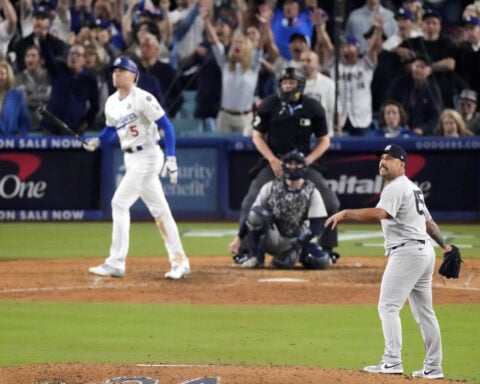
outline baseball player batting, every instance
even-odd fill
[[[382,323],[385,347],[380,363],[364,367],[365,372],[388,374],[403,374],[403,366],[401,353],[402,343],[402,332],[399,314],[404,304],[408,298],[414,318],[420,326],[426,352],[426,356],[422,368],[412,373],[413,377],[432,379],[443,378],[442,361],[442,345],[439,325],[432,304],[432,278],[435,262],[435,254],[430,237],[447,253],[452,247],[446,244],[439,228],[432,218],[427,208],[422,191],[405,175],[407,155],[403,148],[395,145],[388,145],[382,150],[375,153],[380,157],[379,174],[384,178],[385,186],[381,193],[380,200],[375,208],[355,209],[343,210],[331,216],[325,223],[325,227],[335,228],[343,220],[351,220],[359,222],[368,222],[377,221],[381,222],[385,240],[384,244],[388,261],[382,278],[378,309]]]
[[[106,126],[98,137],[87,139],[87,144],[83,145],[86,150],[93,151],[105,144],[113,141],[118,137],[124,156],[126,172],[113,197],[112,202],[113,233],[109,256],[102,265],[90,268],[89,272],[101,276],[123,277],[125,273],[127,252],[129,247],[130,208],[139,197],[145,202],[164,240],[172,269],[165,274],[165,278],[179,279],[190,274],[190,265],[183,248],[176,224],[173,218],[158,176],[162,170],[162,176],[169,175],[171,184],[177,182],[177,166],[175,154],[175,137],[173,127],[159,103],[154,96],[135,86],[139,74],[136,64],[126,57],[119,57],[114,61],[112,78],[116,91],[107,100],[105,106]],[[164,156],[158,143],[160,139],[159,129],[163,130],[166,149],[166,161],[164,165]]]

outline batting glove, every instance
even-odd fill
[[[167,174],[168,174],[170,181],[170,183],[175,184],[177,183],[178,177],[178,169],[177,165],[176,158],[175,156],[167,156],[166,161],[162,170],[161,176],[166,178]]]
[[[87,143],[83,143],[83,148],[87,151],[92,152],[96,150],[100,145],[100,139],[98,138],[89,138],[85,140],[86,142]]]

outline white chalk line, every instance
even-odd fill
[[[193,368],[191,367],[202,368],[215,367],[230,366],[229,364],[136,364],[137,367],[174,367],[179,368],[177,367]]]
[[[17,293],[37,292],[60,291],[90,290],[93,289],[122,289],[154,286],[148,283],[140,284],[129,284],[115,285],[111,284],[101,285],[94,285],[99,283],[95,282],[90,285],[67,286],[47,287],[36,287],[26,288],[4,289],[0,289],[0,294]],[[437,288],[472,291],[480,291],[480,288],[460,286],[434,284],[432,288]],[[324,283],[320,286],[338,286],[338,283]],[[352,286],[363,286],[366,284],[349,284]],[[371,285],[377,285],[377,283],[371,283]],[[468,279],[467,286],[471,279]],[[303,281],[308,283],[308,280]]]
[[[11,289],[4,289],[0,290],[0,294],[3,293],[19,293],[28,292],[51,291],[68,291],[79,290],[102,289],[120,289],[142,287],[146,287],[150,285],[146,283],[144,284],[132,284],[114,285],[110,284],[102,285],[98,285],[98,281],[91,284],[93,285],[80,286],[67,286],[45,287],[19,288]]]

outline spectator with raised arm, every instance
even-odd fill
[[[213,26],[211,19],[211,12],[206,7],[202,7],[201,13],[204,18],[206,31],[212,45],[212,50],[215,58],[222,71],[222,83],[221,106],[217,119],[217,127],[219,132],[228,133],[238,133],[248,137],[252,132],[252,127],[253,113],[252,109],[255,99],[255,92],[263,54],[262,50],[255,49],[250,39],[246,35],[239,33],[233,37],[231,46],[227,55],[225,48],[219,39]]]
[[[387,38],[395,34],[397,27],[395,21],[393,12],[382,5],[380,0],[366,0],[363,6],[352,11],[348,16],[345,27],[345,34],[356,38],[359,44],[359,51],[362,55],[367,52],[368,49],[364,34],[370,30],[372,26],[378,26],[378,19],[382,19],[381,27]]]
[[[33,26],[33,32],[27,36],[17,41],[9,50],[15,52],[16,56],[16,60],[15,64],[17,72],[23,71],[25,68],[24,58],[26,49],[33,45],[40,47],[40,41],[46,41],[53,56],[58,57],[62,56],[67,48],[67,44],[62,40],[49,33],[49,29],[51,24],[50,13],[50,8],[43,6],[36,6],[33,11],[33,16],[32,20]]]
[[[7,54],[8,48],[10,42],[14,36],[18,19],[17,14],[10,0],[0,0],[0,11],[3,15],[3,19],[0,23],[0,59],[5,59]]]
[[[45,64],[52,82],[52,91],[51,96],[47,105],[47,109],[65,123],[76,132],[81,134],[92,126],[96,115],[99,109],[97,81],[94,74],[89,71],[85,68],[85,49],[84,45],[76,43],[69,48],[66,61],[60,60],[55,58],[50,48],[48,40],[41,40],[41,52],[45,60]],[[48,133],[56,135],[65,134],[43,121],[42,125]]]
[[[292,58],[289,45],[291,36],[294,34],[299,34],[305,36],[309,47],[311,46],[311,39],[314,28],[313,24],[309,17],[308,10],[303,0],[285,0],[281,1],[279,0],[274,9],[274,15],[271,22],[271,26],[275,40],[275,43],[283,57],[288,60]]]
[[[195,102],[194,117],[200,120],[200,132],[217,132],[216,120],[220,106],[222,85],[220,81],[222,74],[221,69],[214,56],[211,41],[211,37],[204,33],[204,40],[197,47],[190,57],[186,62],[199,67],[198,74],[196,81],[197,92],[195,98]],[[230,20],[222,17],[218,17],[214,20],[213,25],[218,39],[225,48],[225,52],[228,52],[231,44],[233,33],[233,25]]]
[[[338,115],[338,131],[354,136],[363,136],[369,133],[372,122],[372,97],[371,84],[382,42],[382,22],[381,18],[376,18],[372,34],[368,41],[367,53],[363,56],[360,55],[360,43],[354,36],[346,36],[340,47],[340,56],[338,60],[338,66],[335,61],[333,45],[325,29],[320,29],[319,38],[316,48],[319,55],[325,61],[320,64],[329,69],[334,79],[338,67],[338,98],[337,103]]]
[[[474,90],[478,94],[480,94],[480,73],[479,69],[480,65],[480,18],[473,16],[464,16],[463,23],[465,39],[459,46],[455,70],[468,85],[468,87]]]
[[[432,76],[432,81],[435,81],[441,92],[443,104],[447,107],[452,107],[454,104],[454,97],[464,88],[464,84],[460,84],[458,76],[456,76],[454,71],[456,62],[455,58],[456,54],[456,46],[449,35],[442,33],[442,16],[436,9],[426,9],[423,16],[422,27],[423,35],[405,40],[400,45],[404,50],[395,50],[404,61],[408,61],[417,56],[424,56],[431,62]]]

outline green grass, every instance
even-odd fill
[[[376,305],[236,306],[140,304],[24,302],[0,301],[0,327],[2,334],[0,353],[0,367],[45,362],[95,362],[193,364],[301,365],[342,368],[356,370],[377,361],[384,346]],[[2,223],[0,231],[0,260],[105,257],[110,244],[111,223]],[[447,378],[480,383],[478,336],[479,307],[478,303],[469,305],[441,305],[435,306],[442,329],[444,352],[444,367]],[[237,227],[236,223],[180,223],[179,228],[188,256],[226,256],[228,243]],[[353,225],[340,225],[340,245],[338,249],[342,256],[383,256],[382,239],[379,225]],[[166,256],[164,245],[153,222],[132,223],[130,257]],[[421,336],[408,308],[402,311],[404,342],[404,365],[407,372],[418,368],[424,354]],[[478,258],[480,253],[480,225],[440,225],[450,242],[460,246],[465,259]],[[199,237],[194,231],[231,231],[217,237]]]
[[[2,346],[9,352],[1,355],[1,366],[19,365],[40,362],[100,362],[191,364],[299,365],[344,368],[357,370],[378,360],[383,347],[383,339],[375,306],[360,305],[350,306],[314,305],[290,306],[242,306],[115,304],[5,302],[0,302],[0,329],[9,330],[2,335]],[[480,382],[478,338],[471,337],[479,332],[476,319],[480,318],[480,308],[476,305],[442,305],[435,307],[441,324],[443,325],[445,360],[444,368],[448,378]],[[418,369],[423,357],[421,337],[408,308],[402,311],[404,338],[404,366],[406,371]]]
[[[7,223],[1,224],[0,237],[0,260],[58,258],[101,257],[106,256],[110,245],[111,233],[111,222],[83,222],[81,223]],[[179,223],[179,229],[187,255],[198,256],[223,256],[228,255],[227,246],[231,240],[237,228],[237,224],[232,222],[220,223]],[[339,226],[340,240],[338,250],[342,257],[349,256],[382,256],[384,252],[380,225],[364,225],[348,224]],[[164,244],[153,222],[137,222],[132,224],[130,237],[131,241],[129,257],[142,256],[166,256]],[[465,258],[480,257],[480,224],[473,225],[440,225],[449,242],[459,245]],[[222,236],[216,237],[208,237],[186,236],[198,230],[213,231],[230,231]],[[377,234],[373,237],[361,238],[368,232]],[[357,239],[350,239],[355,234]],[[342,240],[346,236],[349,240]]]

